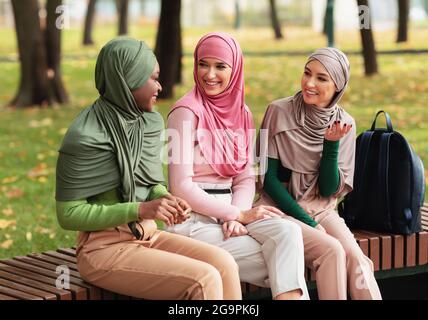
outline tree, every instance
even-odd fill
[[[161,10],[156,41],[155,54],[159,63],[161,71],[159,80],[163,88],[162,92],[159,94],[160,98],[171,98],[173,95],[173,85],[179,80],[181,80],[181,59],[182,55],[181,32],[181,23],[180,19],[181,5],[181,0],[161,0]]]
[[[88,4],[87,9],[84,27],[83,45],[90,45],[94,44],[94,42],[92,38],[92,30],[95,12],[95,10],[96,0],[89,0]]]
[[[17,107],[23,107],[35,105],[50,105],[56,103],[64,103],[68,101],[68,96],[64,87],[61,76],[60,64],[61,50],[60,44],[61,26],[57,27],[57,22],[61,22],[62,16],[57,17],[56,13],[61,7],[62,0],[47,0],[46,5],[47,16],[46,23],[42,24],[39,17],[39,7],[38,0],[12,0],[12,7],[15,21],[15,25],[20,63],[20,82],[18,92],[10,104]]]
[[[409,0],[398,0],[398,23],[397,38],[396,43],[402,42],[406,42],[408,38],[408,31],[409,9]]]
[[[234,28],[236,29],[240,29],[241,25],[241,16],[240,5],[239,0],[235,0],[235,15]]]
[[[364,59],[365,75],[369,76],[378,72],[377,57],[372,31],[371,23],[370,18],[370,13],[368,4],[368,0],[357,0],[359,10],[360,24],[360,33],[362,41],[362,51]]]
[[[324,23],[324,30],[323,30],[327,37],[328,41],[328,46],[330,47],[334,47],[334,0],[327,0],[325,16]]]
[[[128,34],[128,14],[129,0],[116,0],[117,7],[119,18],[118,36],[119,35],[123,35]]]
[[[275,35],[275,39],[282,39],[283,37],[280,24],[277,13],[276,2],[275,0],[269,0],[270,6],[270,16],[272,25]]]

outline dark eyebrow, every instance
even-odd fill
[[[329,75],[324,73],[318,73],[319,76],[322,76],[329,77]]]

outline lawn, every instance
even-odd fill
[[[71,99],[69,105],[43,109],[35,108],[16,110],[4,107],[16,92],[19,74],[19,65],[16,61],[15,35],[13,30],[1,28],[0,67],[0,246],[0,258],[74,245],[75,233],[62,230],[56,222],[54,197],[55,189],[55,166],[58,148],[66,129],[79,111],[97,98],[93,77],[96,55],[102,45],[116,34],[113,26],[103,26],[95,29],[96,47],[84,48],[80,47],[81,30],[65,30],[63,40],[63,67],[64,80]],[[369,127],[377,110],[383,109],[390,113],[395,129],[403,133],[428,167],[428,85],[427,77],[428,69],[427,54],[415,55],[382,55],[378,57],[381,74],[368,78],[363,76],[362,59],[360,55],[350,55],[351,69],[350,86],[340,104],[356,118],[358,133]],[[274,41],[270,29],[223,30],[234,34],[240,42],[244,52],[260,54],[248,54],[245,59],[246,101],[252,110],[258,127],[268,103],[275,99],[293,94],[298,89],[305,56],[268,55],[272,53],[286,51],[311,51],[326,44],[324,37],[306,28],[286,28],[286,40]],[[428,35],[428,27],[415,27],[411,29],[409,44],[399,45],[394,43],[395,31],[376,32],[377,50],[409,48],[425,48]],[[183,84],[175,88],[176,99],[192,87],[192,49],[201,35],[212,29],[184,29],[184,45],[185,51]],[[337,46],[346,51],[357,51],[360,47],[359,32],[345,32],[336,34]],[[154,26],[131,26],[131,36],[145,40],[153,47],[155,36]],[[161,101],[158,105],[159,111],[165,116],[175,99]]]

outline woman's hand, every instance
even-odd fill
[[[243,225],[239,222],[235,220],[231,220],[233,221],[227,221],[223,223],[222,228],[225,240],[229,238],[230,237],[235,237],[244,235],[248,235],[248,231],[244,225]]]
[[[333,141],[338,141],[342,138],[351,130],[352,126],[352,124],[346,124],[346,123],[342,126],[341,127],[340,121],[335,121],[333,124],[328,127],[325,133],[324,137],[326,140]]]
[[[281,217],[285,214],[278,209],[272,206],[270,206],[260,205],[249,210],[243,211],[242,210],[239,216],[236,220],[244,225],[246,225],[257,220],[270,218],[273,217]]]
[[[150,219],[159,220],[165,222],[168,226],[172,226],[176,223],[181,223],[186,220],[189,216],[190,209],[189,205],[185,201],[169,194],[165,196],[155,200],[140,203],[139,210],[139,219]]]

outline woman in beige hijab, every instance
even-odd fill
[[[321,48],[311,55],[305,65],[301,81],[301,90],[293,96],[277,100],[270,104],[264,117],[261,128],[267,130],[267,135],[261,133],[260,146],[262,160],[261,167],[261,198],[257,204],[275,205],[287,214],[286,218],[299,224],[302,228],[305,250],[305,263],[315,271],[319,299],[347,299],[347,288],[352,299],[381,299],[381,295],[373,273],[373,265],[370,259],[364,255],[346,224],[335,210],[337,199],[352,190],[355,158],[355,120],[337,104],[344,93],[349,80],[349,61],[342,51],[332,48]]]

